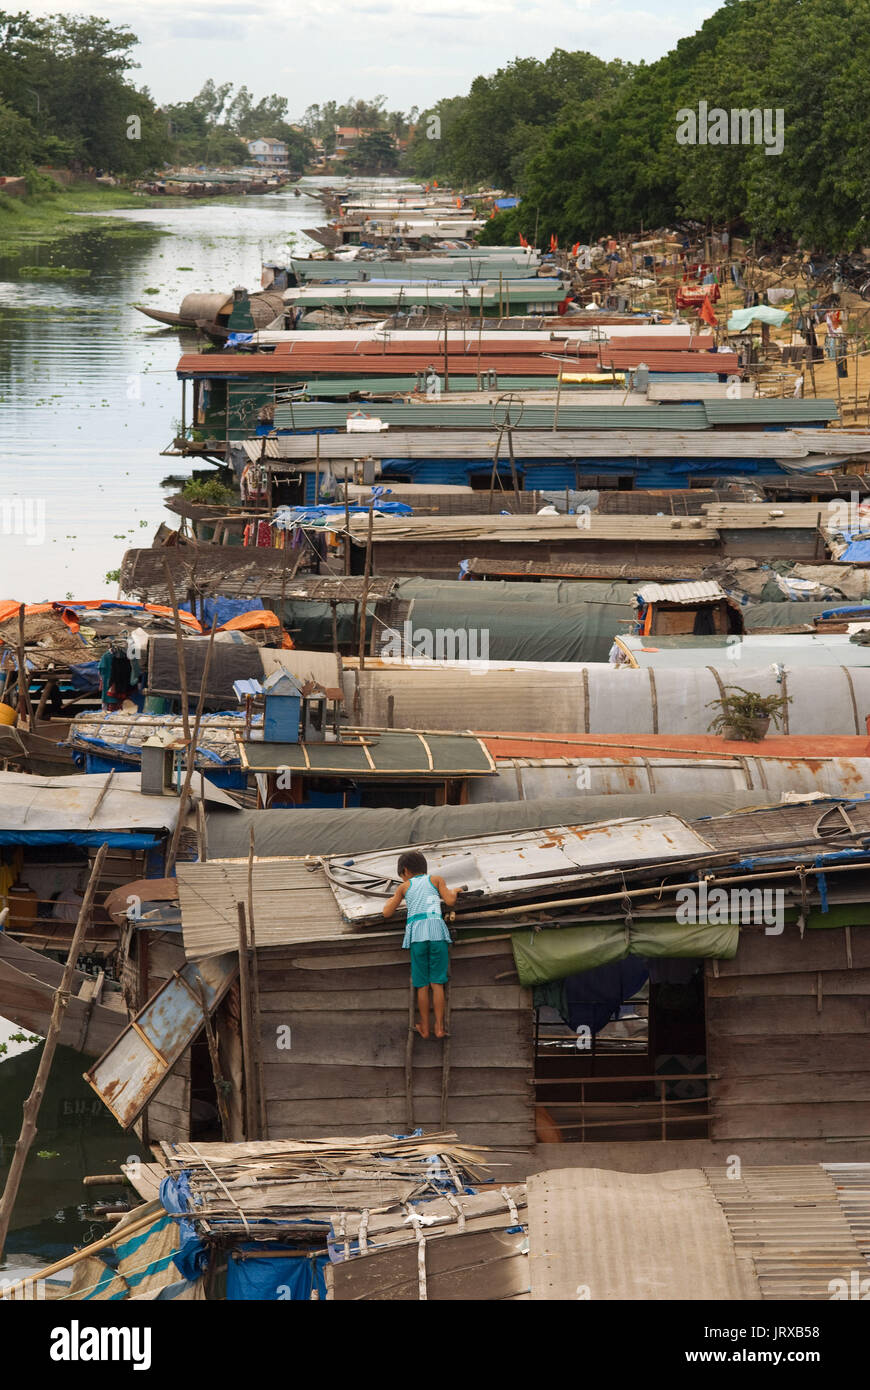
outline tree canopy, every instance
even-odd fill
[[[683,218],[732,224],[770,241],[778,237],[839,250],[870,242],[867,151],[870,115],[862,94],[870,68],[870,0],[726,0],[722,8],[664,58],[650,65],[605,64],[591,54],[555,52],[543,63],[521,59],[489,77],[475,79],[468,94],[439,103],[419,117],[417,135],[406,160],[407,171],[423,177],[494,184],[522,195],[521,207],[488,223],[484,240],[515,240],[519,232],[570,241],[617,231],[666,225]],[[781,154],[766,153],[764,144],[679,144],[676,138],[678,111],[697,108],[702,101],[711,109],[782,112],[784,137]]]

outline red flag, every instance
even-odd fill
[[[573,245],[572,250],[572,255],[575,257],[579,254],[580,245],[579,241]]]
[[[717,319],[714,310],[710,301],[709,296],[705,296],[701,307],[699,311],[699,317],[711,327],[717,327]]]
[[[496,211],[494,207],[493,207],[490,214],[490,220],[494,219],[496,215]]]
[[[558,248],[558,243],[555,234],[551,234],[549,248],[551,252],[555,252]]]
[[[519,236],[519,244],[525,248],[529,246],[528,242],[522,233],[520,231]]]

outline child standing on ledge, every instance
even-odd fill
[[[402,947],[410,950],[412,983],[416,990],[421,1022],[414,1026],[421,1037],[429,1038],[430,1009],[429,992],[431,987],[434,1011],[435,1037],[445,1037],[445,987],[448,977],[450,936],[441,911],[441,903],[452,908],[458,896],[457,892],[448,888],[440,876],[428,876],[426,858],[418,851],[407,851],[398,858],[398,873],[402,882],[383,909],[384,918],[392,917],[404,900],[407,912],[407,923]]]

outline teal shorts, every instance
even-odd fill
[[[447,984],[449,960],[448,943],[442,939],[412,943],[410,948],[412,983],[415,988],[421,988],[433,984]]]

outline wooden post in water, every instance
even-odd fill
[[[77,960],[90,918],[93,901],[107,851],[107,844],[102,844],[94,861],[73,934],[61,982],[55,994],[49,1026],[33,1086],[23,1108],[23,1121],[0,1203],[0,1261],[2,1261],[5,1244],[27,1157],[37,1132],[36,1125],[70,995],[70,989]]]

